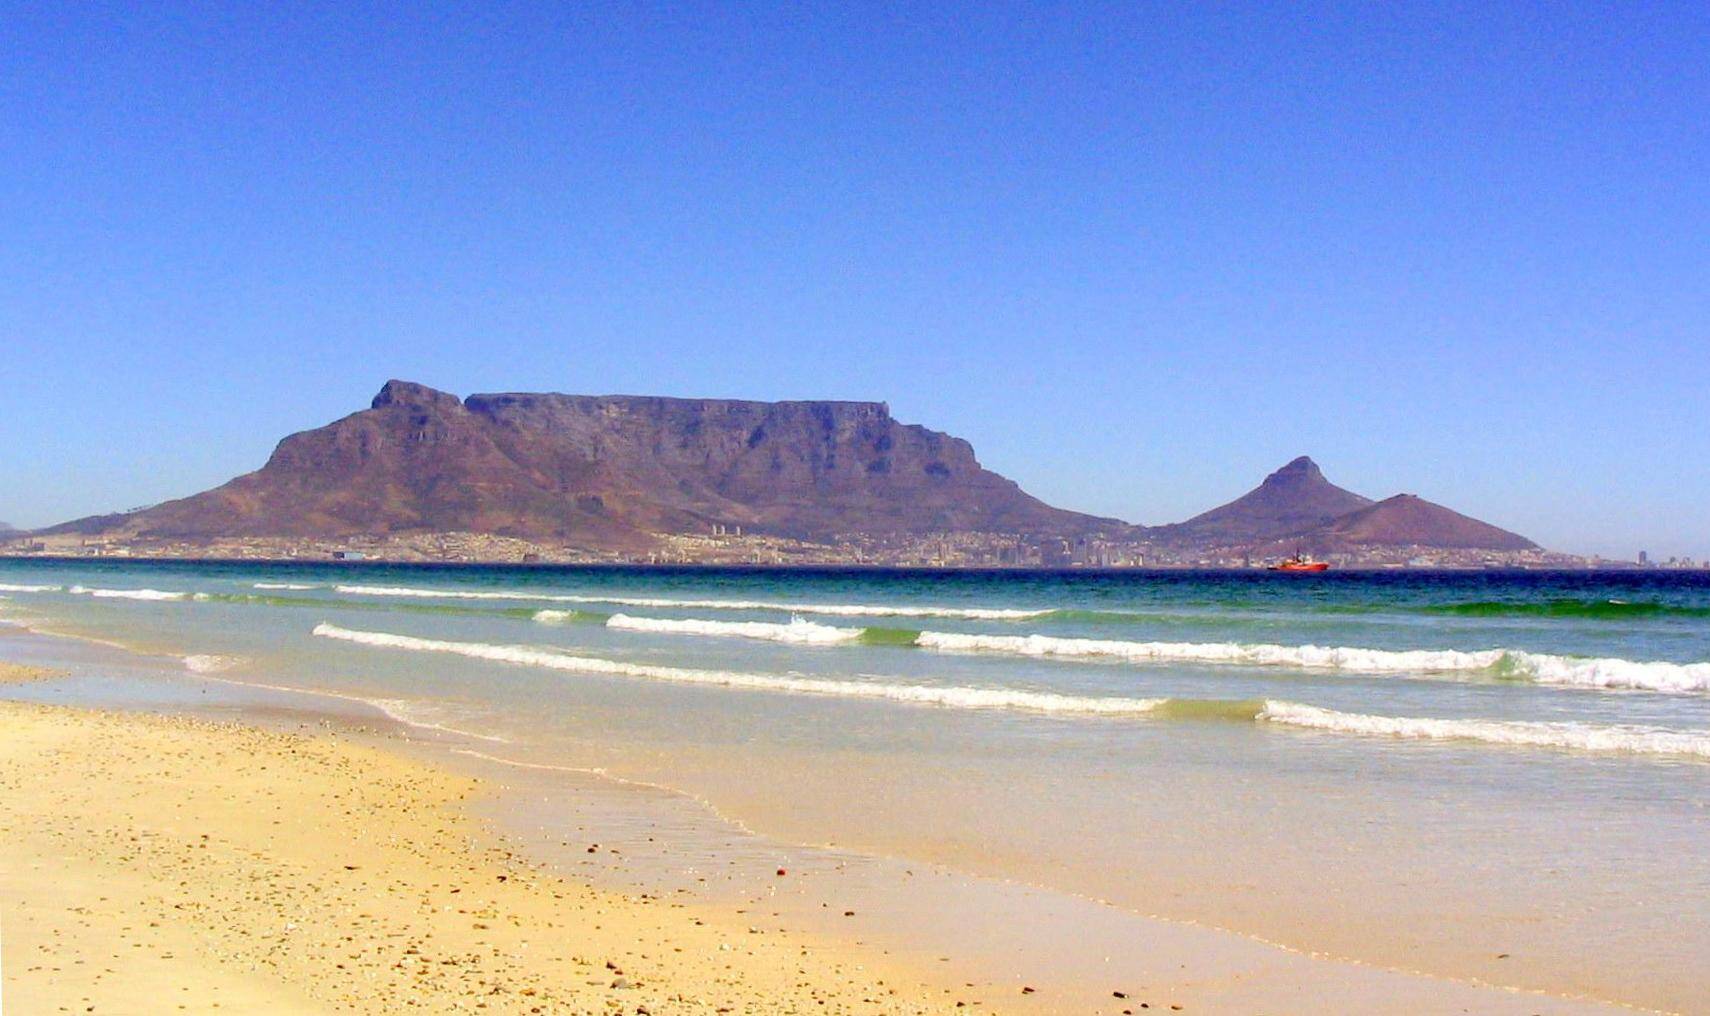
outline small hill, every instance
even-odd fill
[[[1526,538],[1410,494],[1400,494],[1343,516],[1306,535],[1305,540],[1315,548],[1331,551],[1376,546],[1513,551],[1537,550],[1537,545]]]
[[[1373,504],[1372,500],[1332,484],[1312,459],[1301,455],[1266,477],[1258,487],[1237,499],[1177,524],[1158,527],[1150,531],[1163,541],[1176,545],[1233,546],[1257,543],[1298,535],[1322,526],[1339,517]]]

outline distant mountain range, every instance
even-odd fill
[[[453,395],[418,384],[390,380],[364,411],[282,440],[264,467],[200,494],[128,513],[79,519],[41,532],[122,540],[188,542],[253,538],[323,540],[419,533],[480,533],[610,551],[642,551],[669,534],[741,533],[821,543],[860,537],[920,537],[939,533],[1019,534],[1028,539],[1143,543],[1185,552],[1233,549],[1268,552],[1285,545],[1327,554],[1377,546],[1523,551],[1537,549],[1530,540],[1406,494],[1378,502],[1332,485],[1309,457],[1296,458],[1242,497],[1179,524],[1147,527],[1052,507],[980,465],[966,440],[894,420],[882,402],[783,402],[546,394]]]

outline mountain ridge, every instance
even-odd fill
[[[62,524],[46,532],[113,532],[157,538],[346,536],[377,532],[460,530],[628,549],[643,547],[657,534],[738,527],[798,539],[825,539],[842,532],[1014,531],[1066,536],[1128,529],[1124,523],[1051,507],[979,465],[970,444],[960,438],[894,420],[882,402],[791,402],[527,393],[478,394],[466,399],[416,383],[394,380],[382,387],[367,409],[283,439],[263,467],[206,492],[121,516],[98,516]]]
[[[1241,496],[1180,523],[1148,527],[1053,507],[980,464],[967,440],[892,418],[887,403],[868,401],[779,401],[543,393],[485,393],[462,397],[413,382],[391,379],[361,411],[281,439],[263,466],[204,492],[130,512],[78,519],[39,531],[42,535],[188,544],[251,539],[330,541],[458,533],[623,555],[643,554],[679,536],[781,538],[816,547],[877,540],[880,548],[972,533],[996,561],[1024,559],[1020,541],[1035,548],[1026,559],[1045,563],[1096,543],[1119,543],[1152,560],[1190,561],[1274,553],[1285,547],[1348,555],[1413,547],[1519,554],[1539,550],[1531,540],[1408,494],[1377,501],[1331,483],[1311,457],[1299,455]]]

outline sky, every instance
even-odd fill
[[[968,437],[985,463],[1055,504],[1144,523],[1174,522],[1239,494],[1295,455],[1312,454],[1333,481],[1374,497],[1413,492],[1567,551],[1710,558],[1710,6],[1686,4],[683,4],[46,4],[0,2],[0,520],[28,527],[189,494],[261,465],[279,438],[361,409],[388,377],[452,390],[887,400],[897,418]]]

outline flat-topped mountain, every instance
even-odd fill
[[[979,464],[966,440],[894,420],[882,402],[784,402],[547,394],[452,395],[417,384],[391,380],[364,411],[282,440],[264,467],[204,493],[135,512],[68,522],[57,531],[187,540],[251,536],[317,538],[414,532],[478,532],[617,549],[642,547],[661,533],[708,533],[716,526],[804,539],[824,539],[840,533],[1012,532],[1046,536],[1075,536],[1129,528],[1119,522],[1050,507]]]
[[[1230,502],[1178,524],[1157,527],[1153,532],[1159,537],[1175,544],[1230,545],[1263,541],[1304,533],[1372,504],[1372,500],[1332,484],[1310,457],[1300,456],[1266,477],[1257,488]]]

